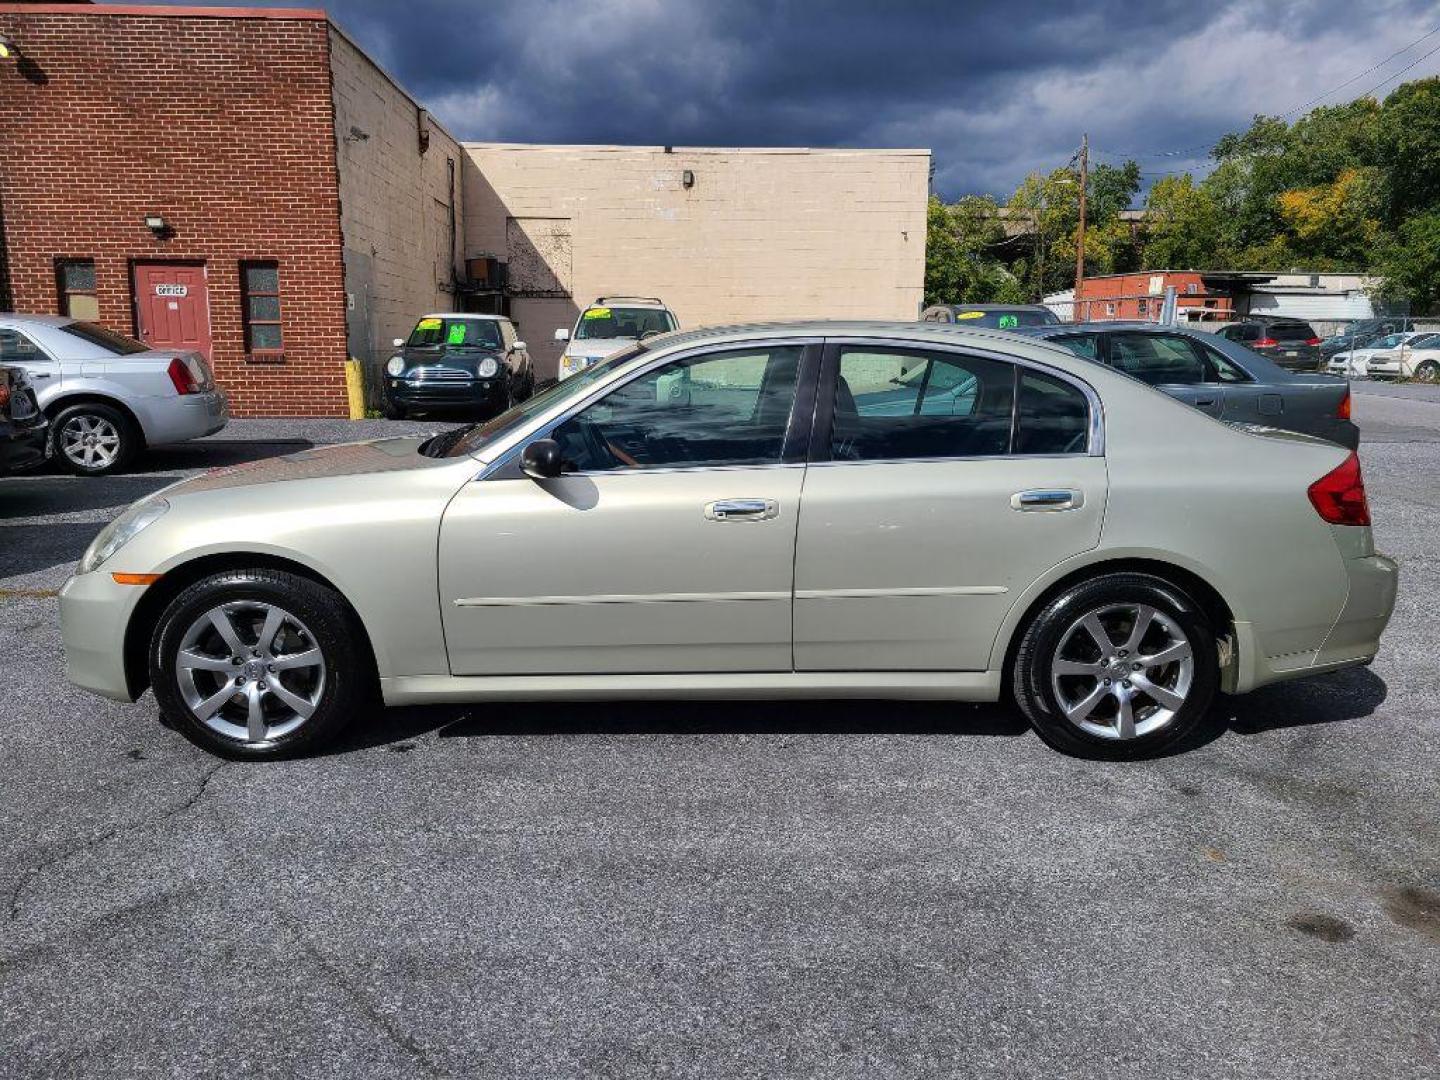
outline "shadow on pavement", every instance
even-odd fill
[[[858,700],[762,701],[729,702],[675,701],[515,702],[392,708],[370,716],[353,728],[332,751],[343,753],[399,742],[434,732],[441,738],[467,738],[584,735],[813,734],[954,735],[1020,736],[1028,731],[1027,723],[1012,710],[998,705],[958,705],[954,703]]]
[[[746,701],[740,709],[731,701],[644,701],[618,702],[513,702],[395,708],[372,714],[348,732],[330,752],[339,754],[398,743],[435,732],[440,738],[466,738],[585,735],[688,735],[721,734],[1022,736],[1029,731],[1027,723],[1009,706],[870,700]],[[1300,681],[1267,687],[1241,697],[1221,697],[1208,719],[1192,736],[1155,756],[1166,757],[1199,749],[1229,732],[1243,736],[1286,728],[1357,720],[1372,715],[1388,694],[1385,683],[1368,668],[1356,668]]]
[[[139,455],[132,462],[128,471],[133,474],[168,473],[212,469],[291,454],[314,448],[316,444],[311,440],[302,438],[267,440],[230,440],[213,438],[153,448]]]
[[[0,525],[0,580],[26,575],[58,566],[70,566],[77,562],[90,542],[104,525],[98,522],[83,523],[53,523],[38,525]]]
[[[94,478],[39,474],[0,479],[0,520],[32,518],[102,509],[120,509],[172,483],[173,477],[128,475]]]

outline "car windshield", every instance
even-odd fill
[[[420,452],[431,457],[457,457],[473,454],[493,440],[511,431],[533,417],[564,401],[580,396],[611,372],[646,350],[645,346],[637,343],[583,370],[487,421],[439,435],[422,445]]]
[[[64,324],[59,327],[61,331],[86,341],[114,355],[130,355],[150,351],[150,346],[110,330],[95,323],[77,321]]]
[[[1399,333],[1395,333],[1386,336],[1372,343],[1371,347],[1379,349],[1386,349],[1391,348],[1401,343],[1404,339],[1404,335]]]
[[[573,337],[578,340],[603,339],[638,339],[647,334],[662,333],[675,329],[674,321],[667,309],[605,306],[593,306],[582,313]]]
[[[447,346],[497,349],[502,346],[499,321],[486,319],[452,318],[432,316],[420,319],[406,343],[408,347],[422,347]]]

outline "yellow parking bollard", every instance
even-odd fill
[[[350,419],[355,420],[364,419],[366,414],[365,407],[364,384],[363,370],[360,362],[354,359],[350,359],[345,362],[345,375]]]

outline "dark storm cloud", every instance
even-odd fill
[[[333,0],[330,14],[462,138],[520,142],[933,147],[937,188],[943,194],[1008,191],[1030,170],[1063,166],[1086,130],[1102,161],[1124,150],[1148,155],[1141,164],[1151,174],[1204,164],[1204,145],[1259,112],[1280,113],[1340,83],[1440,24],[1440,6],[1429,0],[1282,2],[1278,0],[1099,0],[1021,0],[987,4],[611,0],[569,0],[487,4],[450,0]],[[1438,36],[1335,98],[1353,96],[1440,41]],[[1406,77],[1440,71],[1439,55]]]

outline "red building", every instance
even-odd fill
[[[1177,305],[1187,319],[1224,322],[1234,318],[1232,293],[1212,290],[1203,279],[1206,275],[1193,271],[1147,271],[1084,278],[1076,306],[1075,321],[1136,320],[1155,320],[1159,315],[1167,287],[1177,289]]]
[[[0,69],[0,308],[91,317],[158,347],[196,348],[208,355],[237,415],[346,415],[344,364],[347,355],[364,355],[417,313],[449,306],[458,276],[456,242],[458,145],[319,11],[0,2],[0,30],[14,54]],[[388,223],[387,214],[407,216],[382,236],[365,231]]]

